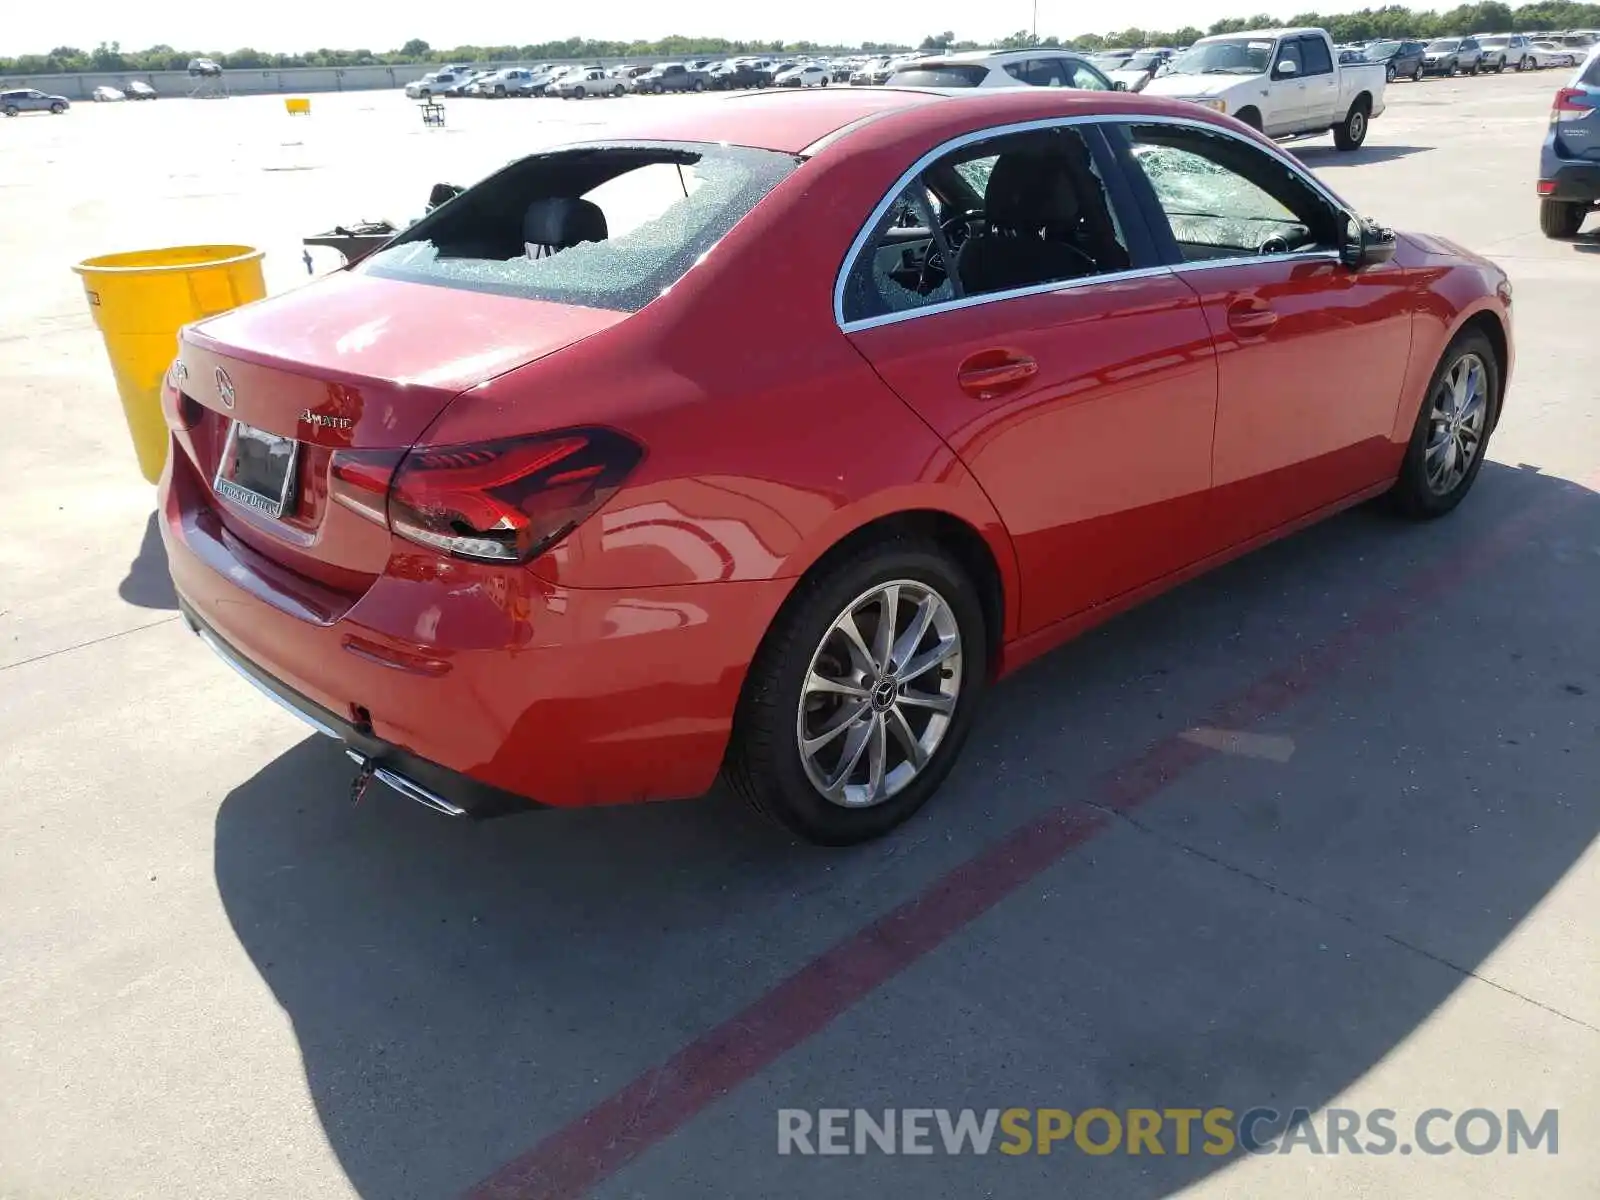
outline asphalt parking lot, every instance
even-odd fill
[[[310,118],[289,118],[275,98],[92,107],[0,125],[0,779],[0,1194],[9,1197],[474,1197],[1169,1196],[1595,1197],[1600,1171],[1600,634],[1594,597],[1600,593],[1600,236],[1556,243],[1539,235],[1533,181],[1548,104],[1565,71],[1396,85],[1364,151],[1343,156],[1324,138],[1295,150],[1337,190],[1382,222],[1448,237],[1504,263],[1516,285],[1517,372],[1478,488],[1456,515],[1423,528],[1363,508],[1250,557],[1091,634],[997,689],[951,782],[923,815],[889,840],[840,854],[796,845],[729,798],[456,825],[379,789],[352,809],[346,760],[236,678],[181,626],[104,357],[70,264],[87,255],[178,242],[238,241],[266,247],[273,289],[305,279],[299,237],[344,220],[413,215],[435,181],[467,182],[531,148],[592,133],[632,105],[718,103],[714,98],[451,103],[447,129],[428,131],[398,92],[315,96]],[[1402,1142],[1425,1109],[1559,1110],[1560,1152],[1246,1156],[1086,1154],[1064,1142],[1052,1155],[780,1157],[780,1108],[1395,1109]]]

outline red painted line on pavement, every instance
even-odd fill
[[[918,894],[818,956],[746,1007],[563,1127],[471,1189],[464,1200],[551,1200],[582,1195],[827,1025],[865,997],[1112,824],[1111,812],[1131,811],[1217,753],[1173,735],[1097,783],[1086,797],[1063,802],[960,864]],[[1571,484],[1560,496],[1505,517],[1484,540],[1364,612],[1326,642],[1214,708],[1202,723],[1238,729],[1286,709],[1333,676],[1358,653],[1401,629],[1422,605],[1523,545],[1530,529],[1555,517],[1587,491]]]

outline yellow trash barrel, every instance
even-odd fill
[[[87,300],[106,347],[142,474],[152,483],[160,479],[169,439],[160,404],[160,384],[176,353],[178,332],[183,325],[264,297],[261,250],[241,245],[198,245],[105,255],[84,260],[73,268],[83,279]]]
[[[286,111],[290,115],[311,115],[311,103],[309,98],[301,97],[286,97],[285,102]]]

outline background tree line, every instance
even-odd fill
[[[90,51],[64,46],[42,54],[0,57],[0,73],[142,72],[185,69],[193,57],[208,57],[233,70],[470,62],[474,63],[640,57],[665,58],[720,55],[837,52],[888,53],[912,48],[905,45],[865,42],[856,47],[826,46],[811,42],[751,41],[675,36],[656,41],[621,42],[576,38],[527,45],[463,46],[437,50],[419,38],[391,51],[317,49],[296,54],[275,54],[244,48],[230,52],[181,50],[165,44],[138,51],[124,51],[118,42],[102,43]],[[1442,11],[1419,11],[1396,5],[1326,16],[1312,12],[1297,14],[1286,22],[1268,15],[1220,20],[1204,30],[1191,26],[1169,31],[1134,27],[1102,34],[1088,33],[1069,38],[1045,37],[1039,43],[1093,50],[1106,46],[1185,45],[1201,36],[1283,24],[1324,27],[1339,42],[1387,38],[1420,38],[1485,31],[1511,32],[1600,27],[1600,3],[1542,0],[1515,8],[1495,0]],[[952,30],[923,38],[918,48],[928,50],[1028,46],[1036,40],[1023,29],[995,43],[958,39]]]

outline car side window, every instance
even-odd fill
[[[943,259],[935,233],[938,224],[932,196],[921,175],[897,195],[861,247],[846,280],[842,302],[843,320],[853,321],[905,311],[957,298],[953,281],[943,267]]]
[[[1337,248],[1341,215],[1310,184],[1269,153],[1234,137],[1192,127],[1152,124],[1129,128],[1131,155],[1167,221],[1181,260],[1191,262]]]
[[[842,301],[843,320],[856,321],[910,310],[962,297],[1014,291],[1128,269],[1132,263],[1127,241],[1082,132],[1065,127],[1004,135],[964,146],[941,158],[895,198],[861,246],[846,278]]]
[[[1050,58],[1027,60],[1025,76],[1027,82],[1035,86],[1054,87],[1069,86],[1060,61]]]
[[[1332,73],[1332,63],[1327,45],[1321,38],[1308,37],[1300,39],[1302,65],[1302,73],[1308,76]]]
[[[1102,91],[1115,90],[1112,84],[1101,73],[1082,61],[1073,59],[1061,60],[1068,76],[1068,86],[1078,90]]]
[[[1298,41],[1292,39],[1282,43],[1279,48],[1273,73],[1275,78],[1280,78],[1284,77],[1279,68],[1281,64],[1288,62],[1294,64],[1297,76],[1304,74],[1304,64]]]

